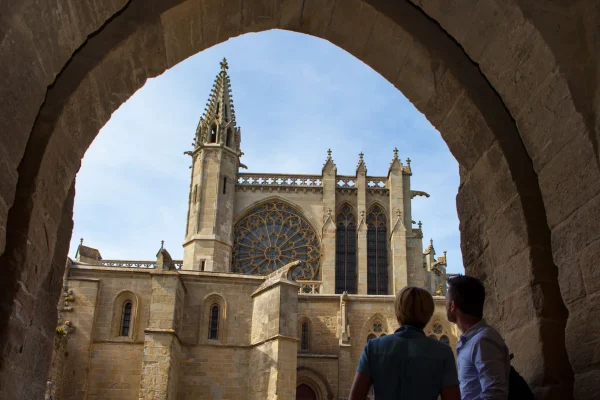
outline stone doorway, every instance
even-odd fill
[[[305,384],[300,384],[296,389],[296,400],[317,400],[317,397],[315,393],[312,388]]]

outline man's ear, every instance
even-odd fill
[[[451,301],[450,306],[450,311],[452,312],[456,312],[457,309],[455,301]]]

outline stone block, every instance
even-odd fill
[[[234,0],[226,2],[215,0],[203,1],[202,23],[201,21],[202,33],[205,47],[211,47],[228,39],[239,35],[243,33],[241,25],[242,18],[241,16],[242,8],[241,10],[242,0]]]
[[[547,213],[548,224],[551,229],[592,198],[600,193],[600,171],[597,166],[595,153],[589,139],[578,135],[561,149],[543,168],[538,174],[540,187],[544,199],[544,203]]]
[[[565,220],[553,228],[552,233],[552,246],[554,259],[559,269],[590,244],[600,238],[600,231],[598,227],[600,223],[600,215],[597,211],[600,206],[600,196],[597,196],[580,207]]]
[[[495,140],[494,135],[488,126],[486,121],[471,99],[465,93],[458,98],[453,107],[440,124],[438,128],[450,150],[460,164],[470,170],[484,153],[491,147]]]
[[[597,345],[598,336],[592,333],[600,331],[600,321],[597,317],[600,313],[600,295],[594,294],[581,299],[571,304],[569,308],[570,314],[567,322],[565,343],[574,371],[576,375],[585,371],[589,365],[583,365],[581,361],[589,358],[590,349]]]
[[[573,103],[569,101],[571,97],[568,85],[559,72],[555,71],[535,93],[515,118],[518,128],[527,151],[533,162],[534,170],[539,173],[547,163],[571,141],[578,136],[583,136],[586,129],[584,120],[574,107]]]
[[[336,0],[305,0],[303,4],[302,13],[302,25],[301,32],[325,39],[328,39],[328,37],[333,10],[336,4]]]
[[[363,57],[367,49],[367,46],[377,18],[377,12],[372,6],[361,0],[347,0],[345,1],[337,1],[334,6],[330,22],[329,32],[327,37],[329,41],[357,57]]]
[[[600,268],[597,264],[597,260],[600,259],[600,241],[595,241],[578,253],[579,267],[586,293],[590,295],[600,293]],[[561,285],[564,283],[560,280]]]
[[[395,82],[401,67],[412,44],[413,40],[400,26],[390,19],[378,13],[368,41],[366,45],[363,61],[377,71],[390,82]]]
[[[249,0],[242,2],[242,17],[243,15],[242,30],[243,33],[252,32],[258,32],[278,27],[281,13],[282,3],[280,0]]]

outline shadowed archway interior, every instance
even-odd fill
[[[310,34],[330,41],[365,62],[396,86],[436,126],[460,165],[461,183],[457,200],[465,271],[483,279],[489,294],[486,311],[488,319],[501,330],[513,352],[519,355],[514,362],[541,398],[571,398],[590,398],[599,390],[600,361],[593,351],[600,343],[589,335],[599,319],[600,285],[594,264],[600,249],[597,208],[600,204],[600,160],[598,156],[598,63],[597,19],[600,11],[594,0],[584,0],[570,4],[548,1],[459,1],[455,2],[370,0],[286,1],[106,1],[60,7],[52,1],[26,1],[1,6],[0,56],[11,61],[0,66],[5,82],[0,89],[0,131],[10,133],[0,136],[0,268],[0,397],[40,397],[51,350],[61,279],[71,231],[75,176],[86,149],[112,113],[147,80],[199,51],[241,34],[279,28]]]

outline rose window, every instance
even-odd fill
[[[294,209],[287,204],[277,201],[271,201],[256,208],[236,224],[234,232],[234,239],[232,269],[235,273],[267,275],[289,263],[297,260],[301,261],[301,266],[294,271],[295,278],[302,280],[314,280],[319,279],[320,247],[319,239],[311,225]]]

